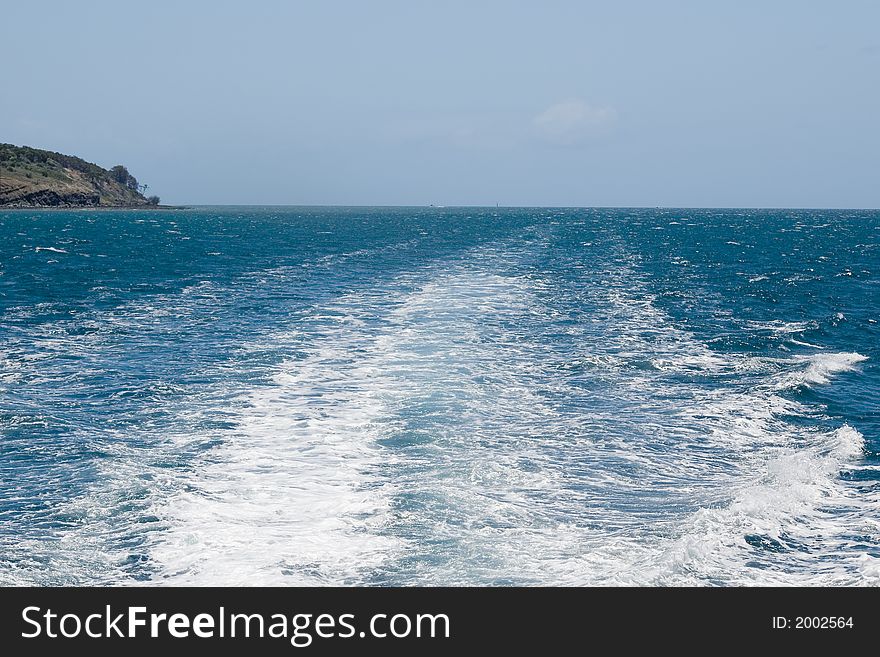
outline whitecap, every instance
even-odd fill
[[[824,385],[829,384],[834,376],[841,373],[855,370],[858,364],[867,360],[866,356],[853,352],[837,352],[833,353],[824,353],[807,356],[797,356],[790,360],[791,365],[806,365],[801,369],[787,373],[781,376],[777,384],[777,388],[790,388],[805,385]]]

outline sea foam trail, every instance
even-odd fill
[[[602,563],[602,580],[609,583],[673,585],[711,583],[746,584],[862,584],[876,561],[858,545],[860,536],[878,537],[878,525],[865,520],[878,502],[877,494],[858,490],[841,481],[839,474],[863,458],[864,440],[859,432],[846,425],[829,432],[787,422],[788,417],[809,418],[814,411],[777,393],[800,382],[829,383],[834,374],[849,371],[866,358],[858,354],[818,354],[781,364],[782,372],[758,377],[732,377],[753,370],[746,357],[712,355],[690,334],[674,327],[655,305],[626,295],[619,297],[616,312],[630,313],[628,307],[639,307],[639,316],[623,322],[622,326],[650,328],[650,332],[636,331],[640,337],[654,335],[644,349],[673,353],[661,360],[686,366],[695,361],[705,362],[704,374],[722,379],[723,385],[656,379],[649,374],[629,379],[644,401],[673,397],[672,417],[660,418],[656,439],[680,433],[679,452],[672,467],[676,471],[693,469],[692,502],[700,507],[668,528],[672,538],[634,542],[628,537],[617,546],[600,547],[599,552],[614,555]],[[642,288],[633,270],[629,269],[630,291]],[[815,568],[815,559],[824,560],[825,567]],[[784,371],[793,365],[798,368],[794,374]]]
[[[294,249],[257,264],[254,272],[207,279],[199,270],[166,293],[129,296],[127,288],[94,287],[95,308],[70,314],[64,303],[13,305],[3,317],[16,325],[0,353],[0,392],[15,403],[10,421],[2,426],[16,442],[5,510],[14,520],[0,536],[0,582],[16,584],[410,584],[845,585],[877,583],[880,576],[877,472],[863,403],[846,410],[848,425],[815,400],[843,385],[864,391],[873,351],[793,309],[790,321],[776,318],[787,306],[755,304],[741,322],[724,286],[696,260],[676,262],[674,273],[656,269],[650,243],[639,243],[637,224],[543,212],[541,218],[509,240],[452,239],[468,223],[436,223],[430,234],[446,251],[405,240],[307,257]],[[259,254],[266,243],[249,244],[243,227],[241,245]],[[768,357],[767,343],[789,355]]]
[[[394,310],[398,329],[390,332],[382,371],[407,370],[410,377],[394,386],[404,407],[417,397],[440,397],[454,390],[455,403],[431,407],[435,417],[433,449],[412,450],[394,469],[395,480],[423,504],[411,503],[406,527],[393,527],[418,543],[426,534],[443,545],[443,557],[422,560],[410,583],[504,582],[574,584],[677,584],[714,582],[857,582],[864,576],[863,552],[849,553],[850,536],[865,529],[862,523],[851,524],[876,500],[863,498],[839,480],[839,472],[861,457],[863,440],[856,430],[845,426],[829,433],[788,424],[787,415],[809,415],[810,410],[777,394],[771,378],[758,385],[717,384],[750,369],[749,364],[713,352],[689,333],[675,327],[656,306],[631,266],[611,268],[603,285],[581,287],[583,305],[597,309],[589,326],[569,324],[568,330],[583,338],[580,354],[567,352],[563,361],[546,342],[522,329],[530,320],[543,325],[559,311],[541,302],[541,291],[551,289],[547,280],[512,276],[489,276],[464,266],[443,274]],[[819,572],[794,555],[777,556],[805,545],[834,564]],[[584,394],[580,378],[588,373],[602,383]],[[565,379],[559,372],[576,362],[584,375]],[[824,506],[830,499],[844,520],[841,524]],[[560,412],[563,406],[581,408],[579,413]]]
[[[568,284],[527,265],[546,254],[546,242],[536,238],[516,246],[502,242],[398,277],[380,290],[355,291],[317,308],[297,331],[277,335],[277,347],[301,354],[282,363],[268,384],[253,388],[239,402],[233,435],[194,467],[183,491],[156,505],[167,529],[149,550],[160,582],[189,583],[595,584],[849,584],[870,581],[877,560],[858,545],[859,537],[879,535],[868,519],[877,494],[852,488],[838,476],[861,459],[864,438],[851,426],[822,431],[809,422],[814,411],[785,395],[793,375],[828,382],[864,359],[857,354],[829,354],[756,364],[750,356],[718,354],[660,311],[634,260],[624,249],[612,256],[600,254]]]
[[[863,514],[876,499],[861,500],[840,484],[839,473],[862,455],[863,437],[850,427],[844,426],[837,430],[817,437],[808,449],[780,448],[774,456],[755,455],[745,461],[753,470],[732,483],[732,498],[723,506],[700,509],[682,524],[681,536],[652,559],[650,583],[673,585],[713,582],[736,585],[781,585],[790,584],[841,585],[872,582],[864,577],[864,559],[877,561],[858,549],[858,530],[876,535],[878,527]],[[825,564],[817,568],[817,560]]]
[[[349,336],[356,331],[357,318],[337,316],[335,327],[323,329],[313,350],[302,358],[283,363],[267,385],[255,389],[242,398],[234,432],[193,474],[185,490],[161,505],[160,512],[169,526],[151,552],[151,558],[160,568],[160,579],[176,583],[249,585],[290,584],[349,584],[394,555],[399,542],[375,533],[389,514],[389,484],[370,475],[382,458],[376,443],[386,413],[380,392],[372,384],[375,372],[368,363],[352,359],[351,352],[374,349],[368,340],[357,345]]]

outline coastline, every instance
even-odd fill
[[[80,205],[63,205],[51,206],[29,205],[0,205],[0,211],[19,210],[25,210],[29,211],[38,210],[59,211],[82,210],[98,210],[102,211],[123,210],[184,210],[191,209],[190,206],[178,205],[130,205],[108,206]]]

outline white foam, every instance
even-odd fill
[[[160,580],[173,583],[250,585],[287,584],[345,584],[393,557],[401,541],[378,534],[390,513],[390,483],[377,480],[370,473],[389,461],[377,444],[385,413],[379,390],[371,385],[375,372],[370,363],[352,360],[348,350],[355,347],[345,333],[356,329],[349,324],[327,334],[308,357],[283,363],[269,385],[255,389],[242,399],[234,437],[210,453],[209,459],[197,468],[185,489],[156,508],[169,527],[151,551],[152,558],[160,567]]]
[[[812,410],[789,397],[796,385],[827,383],[866,359],[857,353],[824,353],[784,360],[718,353],[662,312],[626,250],[605,254],[571,285],[521,265],[547,247],[538,231],[531,243],[496,244],[404,274],[376,289],[357,290],[319,304],[293,326],[240,346],[243,354],[286,354],[263,383],[251,383],[233,398],[220,389],[213,412],[230,420],[234,428],[213,434],[166,436],[168,458],[193,443],[223,440],[184,468],[141,468],[137,449],[115,461],[87,506],[112,510],[143,469],[151,473],[148,514],[159,518],[142,545],[157,583],[190,584],[708,584],[854,584],[878,578],[877,562],[853,536],[880,539],[877,525],[869,522],[878,502],[876,492],[855,489],[839,478],[840,470],[859,467],[865,441],[855,428],[846,425],[830,430],[786,421],[789,416],[810,417]],[[213,303],[225,291],[199,283],[124,320],[143,323]],[[78,541],[102,576],[127,581],[118,567],[119,552],[102,547],[100,538],[114,530],[108,520],[103,534],[70,533],[65,550]],[[260,285],[283,287],[299,275],[291,270],[260,274]],[[773,321],[760,330],[797,334],[811,325]]]
[[[847,425],[844,425],[832,433],[832,448],[834,455],[842,461],[849,461],[863,456],[865,448],[865,441],[863,435],[858,431]]]
[[[814,446],[806,449],[783,448],[770,460],[753,459],[754,470],[735,486],[732,502],[720,508],[699,510],[684,526],[689,528],[662,556],[665,567],[655,570],[657,577],[654,583],[695,583],[718,578],[730,584],[776,585],[787,584],[837,585],[860,583],[866,553],[849,551],[845,524],[858,517],[878,500],[854,495],[837,479],[841,468],[862,456],[863,437],[851,427],[845,426],[821,436]],[[767,546],[764,550],[746,542],[749,536]],[[825,568],[815,568],[819,554],[824,554]]]
[[[788,322],[780,320],[773,320],[765,322],[750,321],[746,323],[747,327],[754,330],[768,331],[778,334],[783,334],[802,333],[809,330],[818,328],[818,324],[813,321],[804,322],[800,321]]]
[[[866,356],[853,352],[837,352],[833,353],[821,353],[808,356],[797,356],[790,361],[794,364],[807,366],[782,376],[778,384],[779,388],[789,388],[804,385],[828,385],[836,374],[855,370],[857,364],[867,360]]]
[[[279,344],[305,342],[294,350],[306,349],[306,357],[284,363],[269,385],[250,392],[243,401],[234,439],[213,450],[186,481],[185,490],[157,504],[156,511],[168,528],[150,547],[151,560],[159,567],[158,581],[195,584],[318,583],[353,583],[424,550],[427,543],[446,537],[446,549],[428,556],[433,565],[405,575],[410,582],[457,583],[493,578],[511,567],[522,577],[514,542],[491,557],[500,535],[513,541],[513,534],[527,533],[533,555],[552,554],[559,542],[554,533],[538,528],[549,522],[531,511],[533,494],[552,495],[562,486],[560,469],[531,467],[542,459],[519,432],[552,422],[553,412],[525,381],[537,367],[533,347],[507,332],[500,323],[536,312],[532,289],[540,290],[540,282],[469,269],[430,272],[402,277],[389,292],[347,295],[316,311],[294,332],[276,337]],[[425,435],[403,419],[412,405],[439,414]],[[381,447],[380,441],[413,439],[426,440],[425,449],[404,453]],[[428,506],[422,510],[396,511],[404,494]],[[386,313],[376,316],[380,299]]]

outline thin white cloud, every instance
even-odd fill
[[[610,106],[594,106],[582,100],[570,100],[552,105],[534,118],[534,125],[539,134],[550,142],[565,145],[575,145],[608,135],[612,130],[617,119],[617,112]]]

